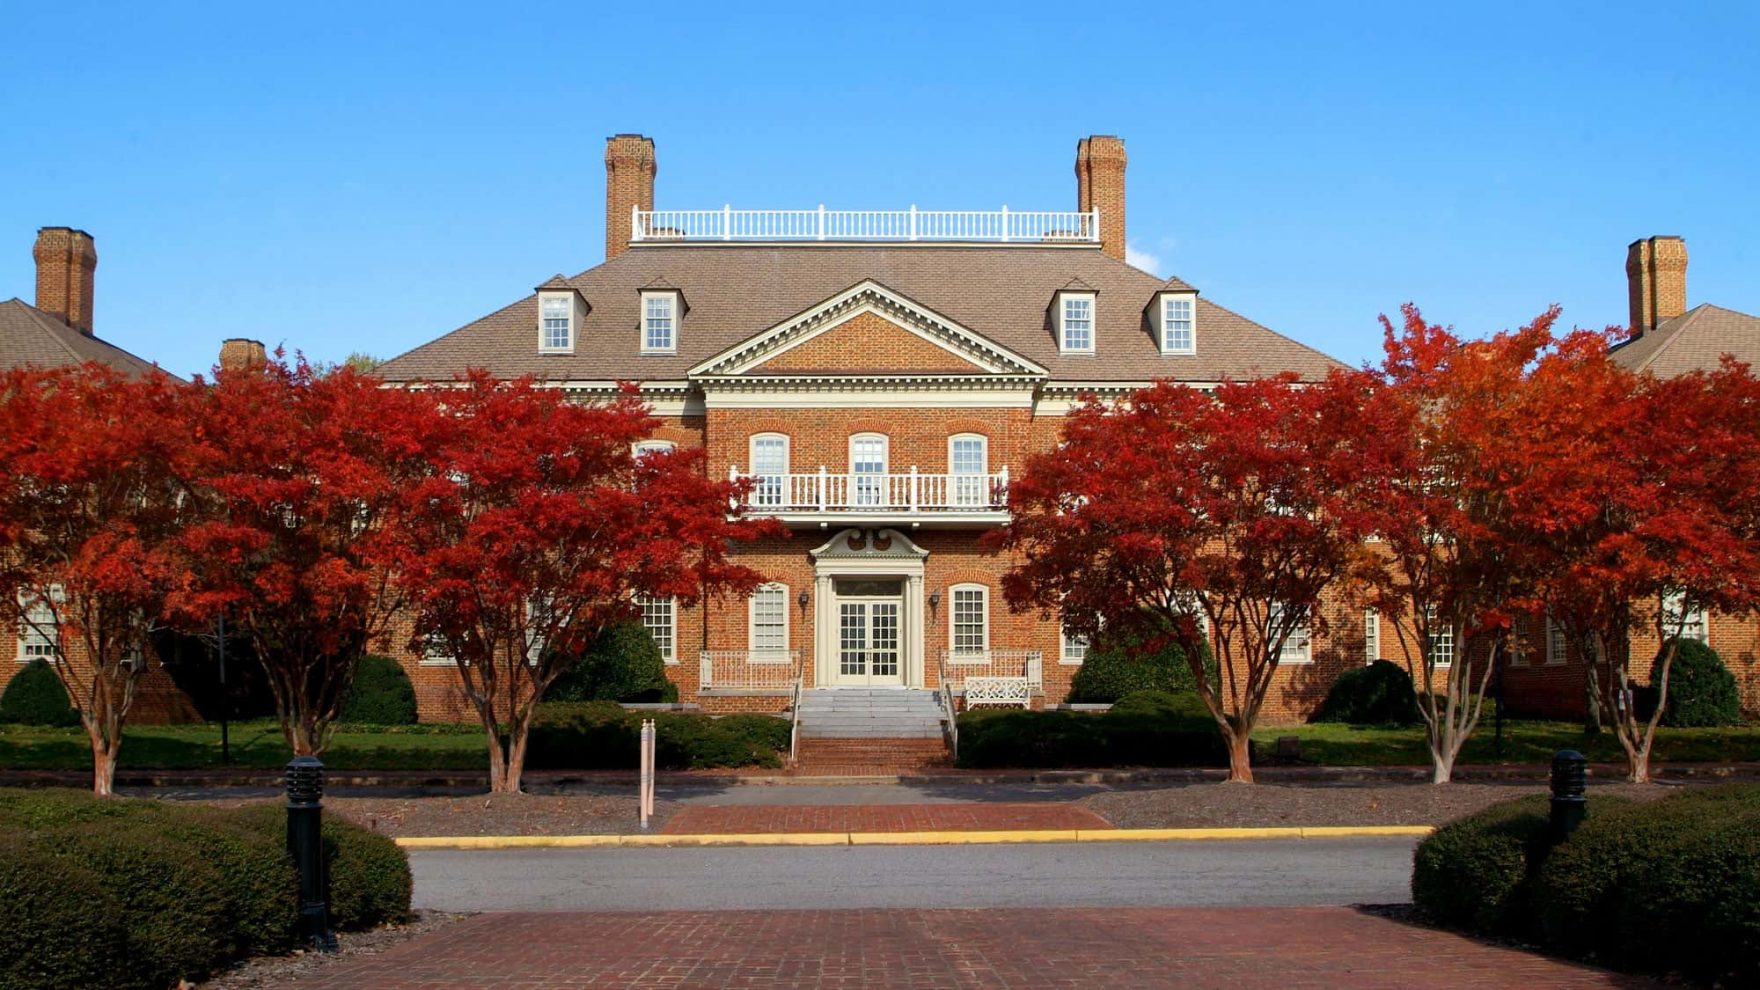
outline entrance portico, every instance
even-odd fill
[[[916,688],[926,687],[924,636],[924,561],[929,553],[896,530],[851,528],[840,532],[810,554],[815,566],[815,633],[813,683],[821,687]]]

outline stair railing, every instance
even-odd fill
[[[797,763],[800,725],[800,715],[804,677],[804,657],[797,654],[791,700],[791,727],[789,761],[791,767]]]
[[[938,699],[941,705],[945,727],[945,734],[951,756],[957,765],[958,753],[958,737],[957,714],[952,686],[948,678],[946,650],[942,652],[939,662],[939,680]]]

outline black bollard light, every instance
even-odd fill
[[[1552,760],[1550,818],[1554,841],[1561,842],[1568,838],[1586,817],[1586,790],[1587,760],[1582,754],[1574,750],[1560,750]]]
[[[287,844],[299,875],[300,922],[301,934],[312,948],[325,952],[337,951],[338,943],[328,924],[328,880],[321,835],[322,820],[323,764],[314,756],[297,756],[287,764],[285,776],[287,799]]]

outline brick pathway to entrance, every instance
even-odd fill
[[[1109,829],[1113,827],[1102,816],[1082,806],[1058,802],[885,805],[780,805],[684,806],[674,813],[661,831],[670,834],[733,833],[963,831]]]
[[[876,910],[479,915],[377,955],[338,963],[313,979],[291,984],[301,988],[408,990],[571,988],[1063,988],[1178,987],[1253,990],[1452,988],[1648,988],[1661,986],[1339,908],[1231,909]]]

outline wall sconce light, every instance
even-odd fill
[[[941,595],[939,591],[931,593],[928,600],[929,605],[931,609],[938,609],[941,599]]]
[[[804,589],[800,591],[797,599],[799,607],[803,610],[807,608],[810,600],[808,591]]]

